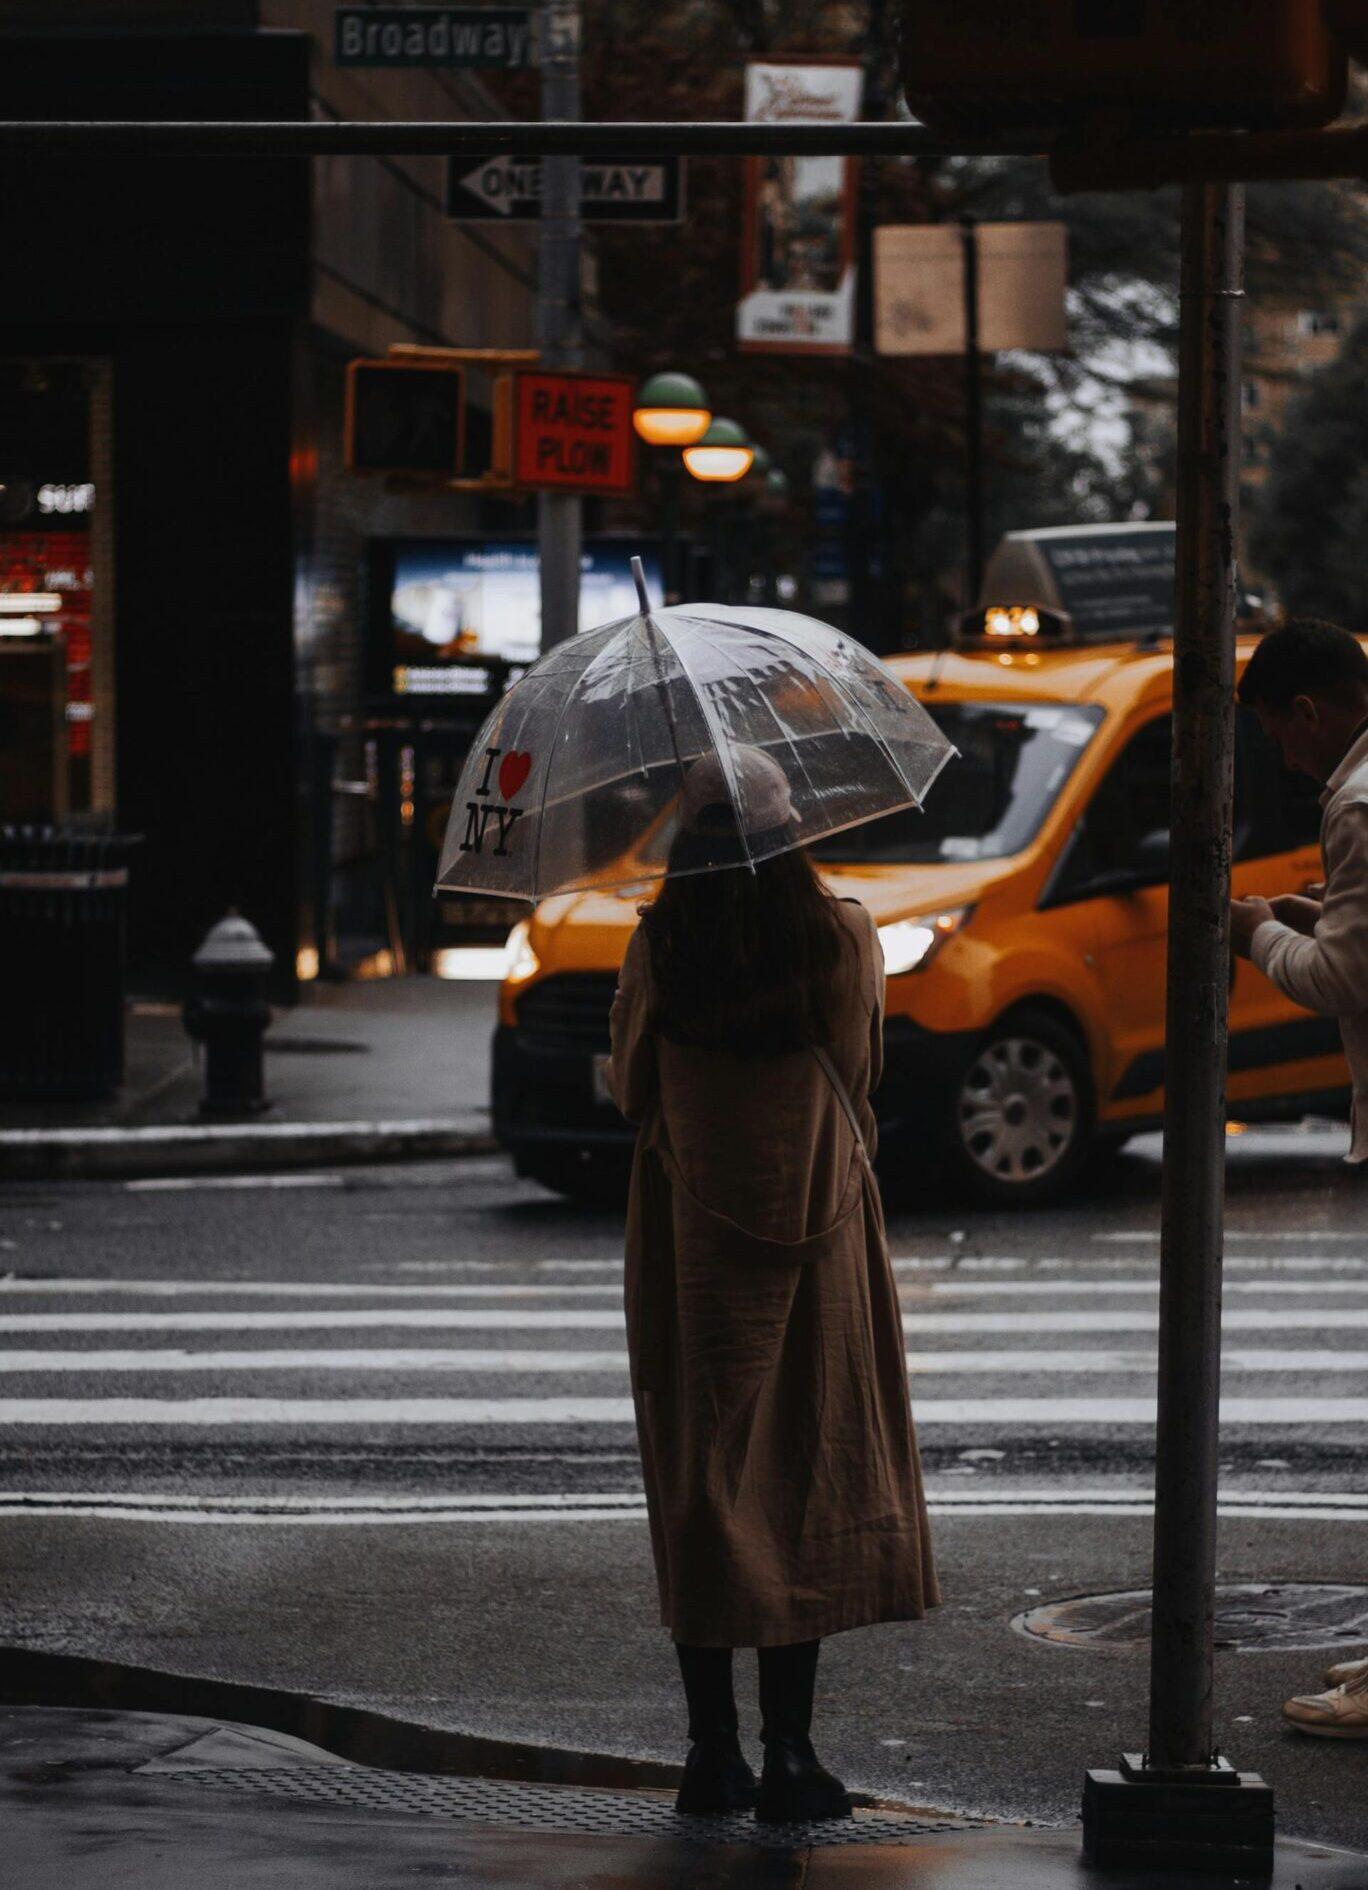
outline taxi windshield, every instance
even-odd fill
[[[814,858],[832,862],[899,863],[963,862],[1004,858],[1021,851],[1038,832],[1104,715],[1096,706],[975,701],[927,701],[923,704],[960,752],[945,768],[922,810],[908,809],[830,836],[813,844]]]

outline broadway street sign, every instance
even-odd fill
[[[376,8],[365,6],[339,7],[335,14],[335,63],[340,66],[375,68],[407,67],[512,70],[536,64],[534,10],[528,6]]]
[[[621,160],[588,155],[581,162],[581,216],[594,221],[620,220],[671,222],[682,220],[685,208],[685,161],[680,158]],[[541,160],[516,156],[490,156],[471,167],[469,158],[452,159],[448,166],[447,215],[459,221],[534,220],[540,214]]]

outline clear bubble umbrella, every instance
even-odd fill
[[[646,883],[672,870],[705,871],[748,865],[853,825],[920,804],[955,749],[895,675],[857,641],[818,621],[789,611],[694,604],[650,610],[639,562],[633,559],[641,613],[570,638],[544,655],[500,700],[474,742],[456,788],[436,888],[536,900],[555,892]],[[687,802],[692,833],[686,858],[675,843]],[[780,819],[776,817],[775,766],[788,782]],[[721,807],[697,809],[704,781]]]

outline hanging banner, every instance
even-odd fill
[[[971,234],[961,224],[887,225],[874,230],[873,250],[876,352],[890,355],[962,354],[967,343],[965,245]],[[1022,221],[972,225],[978,253],[978,345],[985,354],[1004,350],[1065,351],[1068,345],[1066,313],[1067,233],[1063,223]]]
[[[741,300],[737,312],[737,339],[742,350],[836,355],[848,353],[852,347],[855,297],[856,162],[839,156],[775,156],[746,160]],[[849,122],[860,115],[863,73],[858,61],[792,60],[751,62],[746,68],[745,117],[750,122],[780,123],[791,120]]]

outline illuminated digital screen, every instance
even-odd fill
[[[404,694],[464,695],[499,689],[512,679],[508,665],[519,673],[541,653],[540,585],[534,540],[452,539],[390,541],[381,570],[387,683],[392,692]],[[659,552],[651,541],[617,537],[585,540],[581,562],[579,624],[581,632],[634,614],[638,606],[629,560],[641,556],[651,597],[661,598]]]

